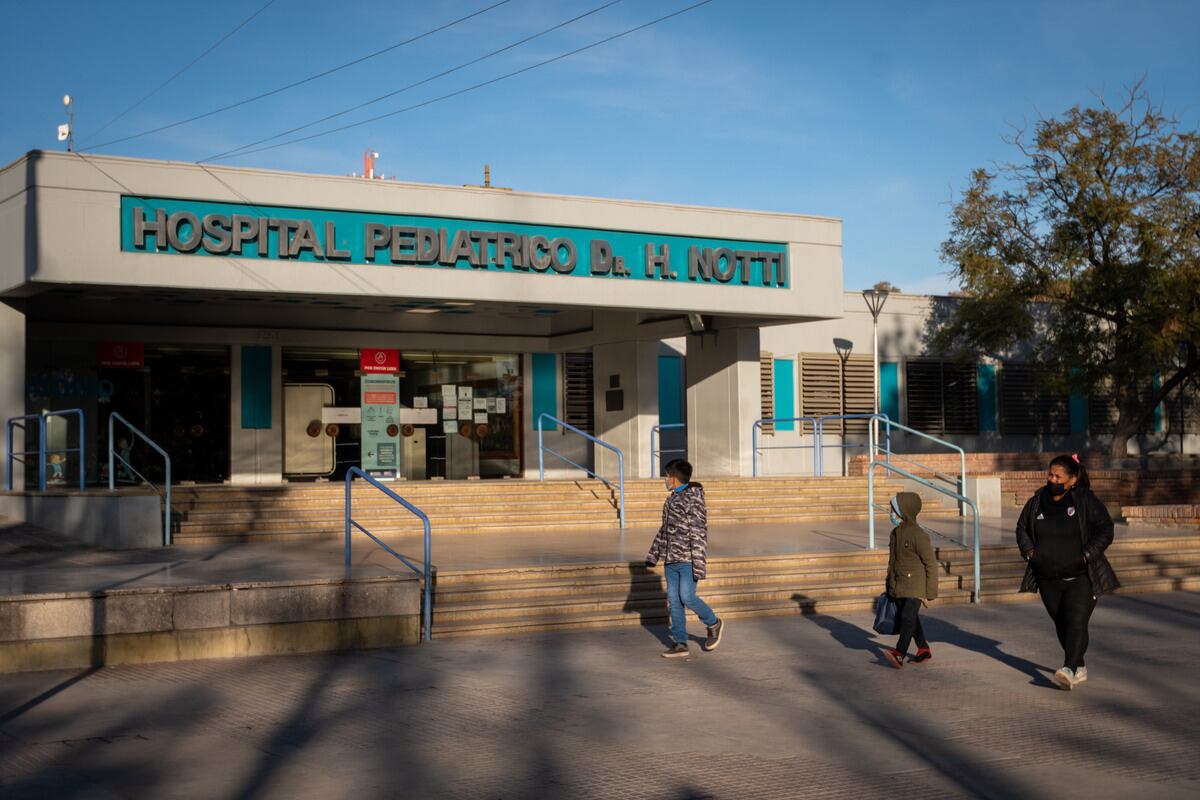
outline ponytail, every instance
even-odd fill
[[[1049,466],[1052,467],[1056,465],[1061,467],[1070,475],[1076,479],[1076,485],[1086,491],[1090,489],[1090,481],[1086,469],[1081,462],[1079,455],[1076,453],[1068,455],[1065,454],[1057,456],[1051,461]]]

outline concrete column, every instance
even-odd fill
[[[691,336],[688,340],[686,360],[688,440],[689,457],[699,479],[716,476],[747,476],[752,475],[751,427],[760,414],[759,331],[755,328],[738,328]]]
[[[657,361],[659,341],[618,342],[593,346],[593,376],[595,396],[595,436],[621,449],[624,455],[626,479],[652,477],[649,441],[651,427],[657,423],[658,409],[658,388]],[[594,452],[599,473],[611,481],[617,474],[617,459],[615,453],[598,446]]]
[[[24,313],[0,301],[0,342],[4,342],[0,350],[0,423],[12,417],[25,415],[26,360],[26,319]],[[12,483],[14,489],[24,488],[25,471],[22,465],[14,461]],[[14,430],[13,451],[25,451],[25,438],[20,428]],[[0,468],[7,470],[7,464],[0,464]],[[6,450],[3,457],[7,460],[8,454]]]
[[[272,346],[272,427],[268,429],[245,429],[241,428],[242,416],[242,387],[241,383],[242,353],[241,345],[233,345],[231,349],[231,382],[230,457],[231,461],[230,480],[236,484],[276,484],[282,482],[283,455],[282,378],[281,346]]]

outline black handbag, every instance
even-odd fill
[[[897,602],[885,591],[878,596],[875,605],[875,618],[873,627],[876,632],[883,635],[897,635],[899,623]]]

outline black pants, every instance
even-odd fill
[[[919,617],[919,612],[922,605],[922,600],[918,598],[897,598],[899,626],[899,638],[896,649],[902,653],[906,653],[911,640],[915,639],[918,648],[927,648],[928,646]]]
[[[1038,588],[1044,605],[1055,625],[1058,638],[1064,650],[1064,664],[1073,670],[1085,666],[1084,657],[1089,642],[1088,624],[1097,602],[1093,594],[1090,579],[1085,575],[1071,580],[1038,578]]]

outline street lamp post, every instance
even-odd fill
[[[889,293],[885,290],[869,289],[863,291],[862,294],[873,319],[873,413],[878,414],[880,410],[880,375],[879,352],[878,319]],[[871,419],[875,452],[870,453],[872,458],[876,457],[879,442],[878,419]]]
[[[834,338],[833,343],[840,360],[839,380],[840,414],[844,417],[840,422],[840,431],[842,447],[840,447],[842,471],[843,477],[847,475],[847,452],[845,447],[848,434],[848,427],[847,422],[844,418],[847,412],[846,401],[846,366],[853,347],[853,342],[840,338]]]

